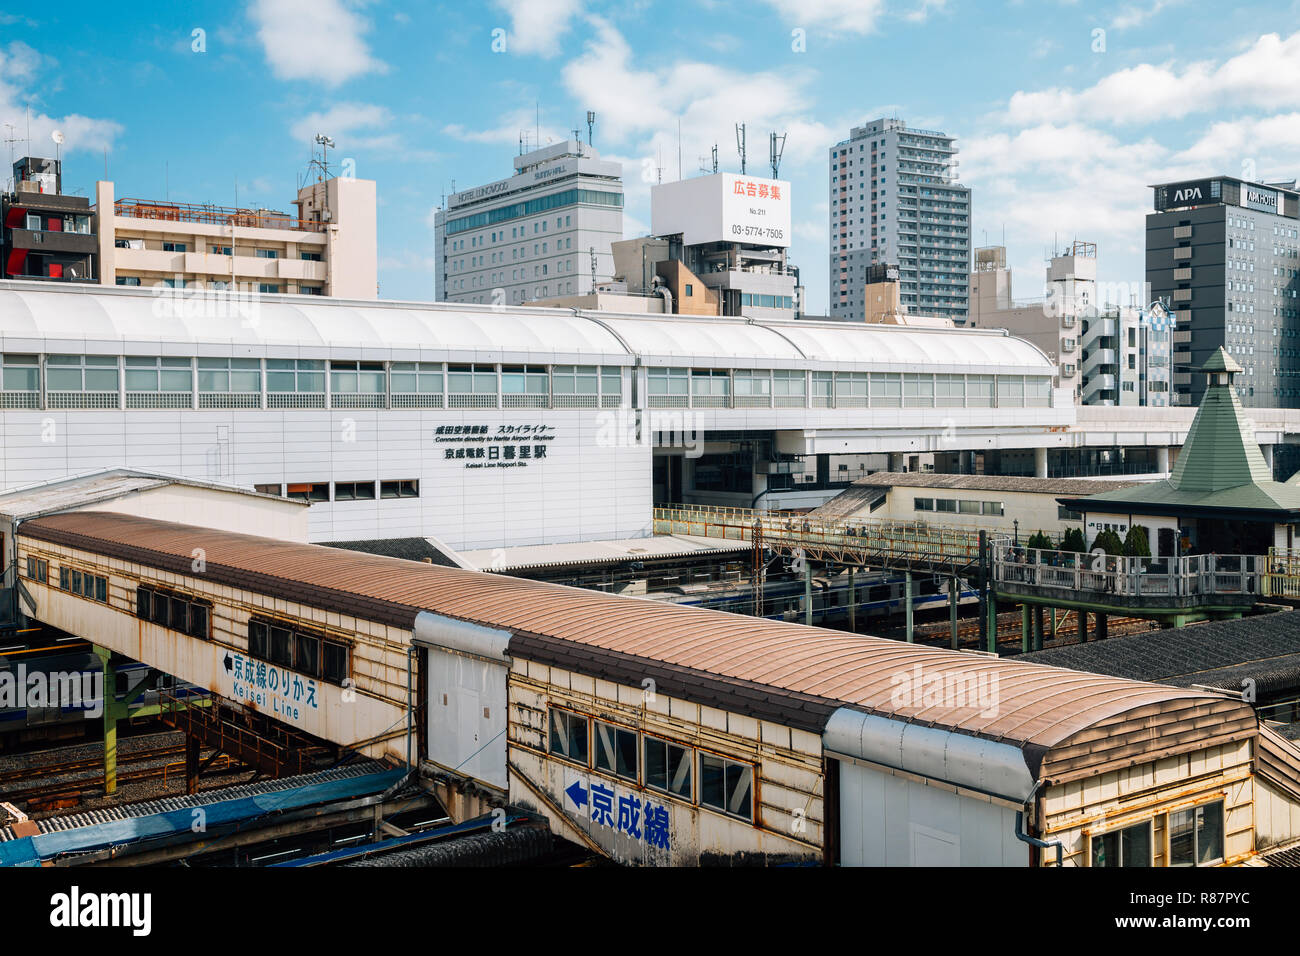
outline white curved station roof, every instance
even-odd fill
[[[635,316],[535,308],[495,308],[454,304],[340,300],[301,296],[182,292],[162,296],[147,290],[65,285],[57,287],[18,281],[0,283],[0,351],[224,356],[229,355],[403,360],[672,365],[727,368],[820,367],[901,371],[999,372],[1050,376],[1055,371],[1049,359],[1033,345],[998,330],[944,329],[849,324]]]

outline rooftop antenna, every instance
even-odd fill
[[[597,282],[597,257],[595,247],[589,247],[591,272],[592,290],[594,293]]]
[[[592,145],[592,134],[596,116],[596,112],[588,110],[586,115],[588,131],[588,144],[590,148]]]
[[[11,124],[5,122],[4,126],[8,131],[9,135],[5,138],[5,142],[9,144],[9,165],[8,169],[11,177],[11,183],[10,192],[16,192],[16,184],[13,179],[14,155],[14,148],[13,144],[18,141],[17,137],[13,135],[15,127]]]
[[[777,134],[774,130],[770,135],[770,160],[773,180],[779,178],[779,168],[785,145],[787,134],[783,134],[778,138]]]
[[[743,176],[746,171],[746,156],[745,133],[745,124],[736,124],[736,131],[737,145],[740,161],[740,171]]]
[[[678,116],[677,125],[678,155],[678,180],[682,180],[682,151],[681,128],[681,120]]]
[[[662,174],[663,170],[662,161],[662,151],[661,147],[657,147],[657,164],[656,168],[657,174],[657,183],[662,185]]]
[[[51,133],[51,137],[56,147],[56,174],[60,182],[59,188],[61,189],[61,167],[60,162],[61,146],[65,140],[64,133],[60,130],[56,129]]]
[[[539,100],[535,100],[535,137],[534,141],[540,148],[540,105]]]
[[[718,147],[716,143],[712,148],[712,171],[715,175],[718,171],[719,166],[718,155]]]

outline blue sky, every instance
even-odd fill
[[[801,266],[812,312],[826,311],[828,149],[858,124],[885,114],[959,137],[961,179],[974,190],[974,245],[1007,240],[1019,297],[1040,296],[1043,261],[1053,246],[1077,237],[1098,243],[1100,278],[1121,287],[1143,280],[1143,218],[1150,205],[1149,183],[1212,173],[1287,180],[1300,175],[1300,2],[1217,4],[1179,0],[993,2],[989,0],[611,0],[504,0],[476,5],[338,0],[257,0],[247,3],[93,3],[72,1],[24,14],[0,12],[0,138],[25,138],[30,104],[33,153],[49,155],[51,129],[64,130],[65,189],[91,195],[106,166],[119,196],[233,204],[290,210],[316,131],[331,134],[360,177],[378,181],[381,296],[427,300],[433,293],[432,215],[445,192],[508,176],[521,128],[558,140],[596,111],[595,147],[625,164],[627,236],[649,228],[647,169],[676,178],[680,119],[683,173],[691,176],[716,142],[722,169],[737,169],[734,123],[748,125],[751,171],[765,167],[768,131],[789,132],[781,176],[792,181],[795,238],[791,258]]]

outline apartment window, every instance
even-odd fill
[[[556,708],[551,708],[550,716],[549,752],[553,754],[578,763],[585,767],[589,763],[588,732],[589,719],[574,713]]]
[[[937,512],[952,513],[957,513],[957,499],[935,499],[935,509]]]
[[[935,510],[935,499],[929,498],[916,497],[914,500],[914,510],[932,512]]]
[[[117,286],[130,287],[141,287],[141,277],[131,276],[119,276],[114,279]]]
[[[254,484],[254,490],[260,493],[275,496],[283,496],[283,485],[278,483],[274,484]]]
[[[766,406],[770,404],[772,384],[772,373],[768,370],[737,370],[733,373],[735,393],[738,404],[761,406]]]
[[[1222,862],[1224,858],[1224,802],[1220,800],[1169,814],[1169,866],[1207,866]]]
[[[964,514],[981,514],[981,505],[980,501],[961,500],[958,502],[959,508],[959,513]]]
[[[693,751],[689,748],[650,736],[644,736],[644,784],[648,788],[673,795],[689,801],[693,798],[692,781]]]
[[[752,788],[753,766],[702,752],[699,756],[700,768],[700,805],[748,820],[752,820]]]
[[[270,249],[255,249],[255,255],[257,258],[268,259],[279,259],[279,254],[278,250]]]
[[[638,781],[637,748],[637,735],[635,731],[594,720],[595,744],[594,764],[595,769],[604,771],[620,778],[634,782]]]
[[[200,408],[238,407],[258,407],[261,403],[261,364],[259,359],[199,357],[197,361],[197,378]]]
[[[26,577],[40,583],[48,583],[48,561],[43,559],[28,555],[26,563]]]
[[[773,388],[777,406],[796,407],[803,406],[806,389],[806,377],[803,370],[787,369],[778,369],[773,372]]]
[[[326,502],[330,500],[330,486],[328,482],[322,483],[291,483],[287,484],[286,496],[291,499],[315,502]]]
[[[963,407],[965,403],[965,378],[960,375],[952,375],[940,374],[935,377],[935,403],[937,407]]]
[[[162,242],[162,252],[183,253],[188,251],[187,244],[169,241]]]
[[[325,388],[325,362],[321,360],[266,359],[266,386],[268,392],[323,395]]]
[[[330,388],[336,405],[381,404],[387,386],[383,362],[330,361]]]
[[[501,366],[501,389],[503,404],[507,407],[546,407],[549,402],[549,375],[546,366]]]
[[[248,652],[250,656],[335,685],[342,685],[349,675],[349,644],[324,633],[285,622],[253,617],[248,623]]]
[[[46,378],[47,400],[51,408],[116,408],[118,404],[119,371],[117,357],[100,355],[49,355],[46,359]]]
[[[441,407],[444,388],[443,367],[440,363],[395,362],[390,365],[390,386],[394,407]]]
[[[155,393],[159,392],[188,393],[192,391],[193,381],[192,360],[188,358],[126,356],[124,360],[125,367],[124,382],[126,392]]]
[[[1091,836],[1090,866],[1095,867],[1150,867],[1153,862],[1152,821],[1148,820],[1136,825]]]
[[[32,354],[5,353],[0,360],[0,408],[34,408],[38,405],[39,382],[39,361],[37,356]]]
[[[904,405],[908,407],[933,407],[935,403],[935,377],[931,375],[905,373],[903,377],[903,393]]]
[[[136,617],[205,640],[210,639],[211,606],[209,602],[178,593],[142,585],[136,589]]]
[[[303,252],[299,254],[302,261],[309,261],[318,262],[322,261],[322,255],[318,252]]]
[[[873,407],[898,407],[901,403],[901,376],[897,373],[872,373],[870,377],[871,385],[871,393],[870,402]]]
[[[366,482],[335,482],[334,489],[334,501],[374,500],[376,496],[374,480]]]
[[[967,380],[967,406],[972,407],[992,407],[994,396],[994,375],[968,375]]]
[[[324,291],[323,286],[315,285],[303,285],[299,284],[299,293],[305,295],[311,295],[324,296]]]
[[[689,370],[684,368],[650,368],[648,372],[648,394],[651,404],[680,405],[684,406],[689,392]]]
[[[231,256],[233,253],[232,247],[228,246],[212,245],[210,249],[211,254],[220,255]]]
[[[381,498],[388,499],[419,497],[419,480],[386,480],[381,482],[381,488],[380,492]]]
[[[692,399],[694,404],[706,407],[724,407],[727,403],[730,392],[730,373],[724,369],[692,369],[690,375]]]

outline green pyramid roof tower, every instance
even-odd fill
[[[1207,389],[1169,479],[1171,485],[1179,491],[1214,492],[1249,484],[1272,482],[1273,475],[1245,421],[1240,403],[1232,384],[1232,377],[1243,369],[1221,346],[1200,369],[1210,377]]]
[[[1300,512],[1300,474],[1285,484],[1276,481],[1252,433],[1231,381],[1242,370],[1240,365],[1221,347],[1200,368],[1209,378],[1206,391],[1169,478],[1081,498],[1060,498],[1056,499],[1074,510],[1109,513],[1117,510],[1145,514],[1181,514],[1232,515],[1235,520],[1287,520]]]

